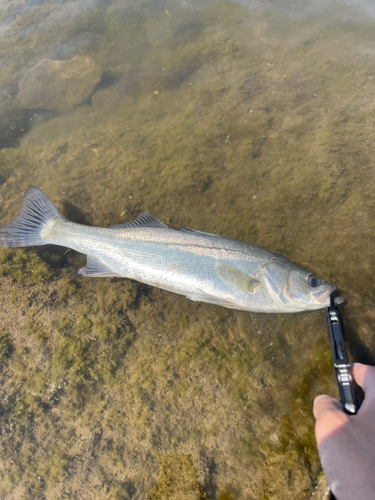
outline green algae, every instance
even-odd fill
[[[69,458],[67,454],[62,450],[55,450],[45,461],[38,464],[38,472],[43,478],[47,478],[53,482],[65,471],[69,464]]]
[[[219,493],[218,500],[234,500],[234,499],[228,491],[227,491],[225,492],[224,492],[220,494]]]
[[[77,293],[79,289],[75,279],[73,279],[69,276],[62,276],[59,281],[59,297],[62,302],[66,302],[67,300],[68,299]]]
[[[92,328],[92,324],[91,320],[86,317],[85,315],[81,315],[77,320],[75,326],[75,331],[79,334],[86,334],[90,332]]]
[[[0,360],[2,361],[10,357],[14,348],[10,335],[6,332],[0,330]]]
[[[104,341],[115,340],[126,334],[126,321],[120,317],[114,318],[111,316],[103,316],[95,319],[94,326],[93,325],[94,332],[100,339]]]
[[[31,335],[38,341],[44,343],[48,340],[48,334],[41,321],[37,317],[39,312],[37,308],[31,308],[29,311],[29,319],[25,325],[26,331]]]
[[[194,465],[190,456],[160,456],[159,459],[161,470],[160,476],[156,485],[148,494],[148,500],[157,500],[166,498],[173,499],[178,499],[205,500],[208,498],[206,494],[198,483],[196,477],[196,473]]]
[[[35,253],[22,250],[10,250],[2,249],[0,252],[0,275],[9,277],[18,283],[22,283],[25,285],[36,285],[41,283],[52,276],[52,274],[45,262],[42,261]]]

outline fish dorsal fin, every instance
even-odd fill
[[[92,256],[87,255],[87,264],[77,272],[80,274],[90,277],[121,277],[120,275],[114,272],[104,264],[98,259]]]
[[[237,288],[250,293],[255,293],[257,286],[261,285],[259,281],[245,273],[230,265],[218,262],[216,265],[216,269],[218,274],[220,278],[229,283]]]
[[[191,233],[195,234],[194,233],[205,236],[211,236],[218,237],[219,235],[214,234],[200,231],[188,228],[183,228],[179,230],[184,232]]]
[[[115,229],[135,227],[142,227],[165,228],[169,227],[163,223],[147,212],[144,212],[136,218],[136,219],[129,223],[116,225],[111,227],[111,229]]]

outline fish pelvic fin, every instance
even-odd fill
[[[41,233],[46,223],[52,218],[66,219],[54,205],[43,191],[39,187],[34,186],[27,191],[24,196],[19,213],[10,223],[0,230],[0,246],[5,247],[23,247],[44,245],[50,242],[43,238]]]
[[[108,266],[103,263],[97,258],[87,254],[87,264],[77,272],[80,274],[90,277],[122,277],[117,273],[113,272]]]

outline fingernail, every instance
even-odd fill
[[[323,398],[328,397],[327,395],[321,395],[317,396],[314,400],[313,405],[315,407],[318,402]]]

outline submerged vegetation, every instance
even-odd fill
[[[5,276],[20,284],[27,285],[35,285],[43,283],[46,280],[51,277],[51,274],[46,263],[39,259],[35,253],[31,251],[20,249],[10,250],[0,249],[0,276]]]

